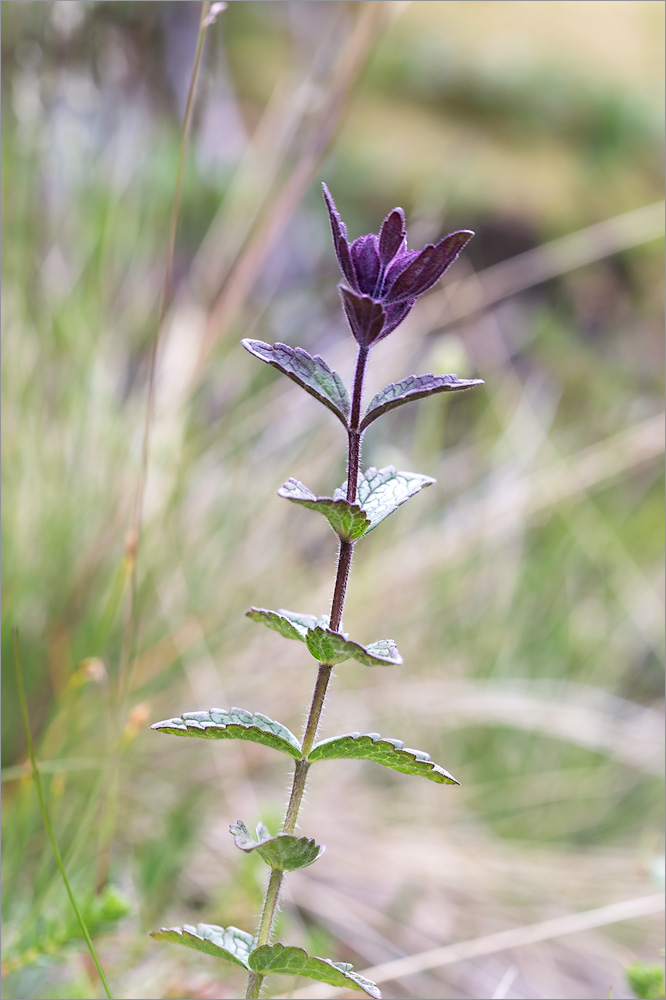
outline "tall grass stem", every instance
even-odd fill
[[[121,704],[125,697],[129,686],[129,676],[138,629],[136,605],[137,571],[137,557],[143,517],[143,509],[149,462],[150,440],[154,401],[158,350],[163,336],[167,308],[171,294],[176,236],[181,203],[184,168],[194,111],[195,99],[210,8],[210,0],[203,0],[201,10],[197,44],[185,111],[167,245],[165,268],[160,301],[156,334],[152,346],[149,365],[148,386],[139,478],[132,521],[127,543],[127,553],[130,559],[130,612],[126,640],[121,661],[119,693]]]
[[[154,405],[158,351],[163,335],[168,304],[171,296],[175,243],[182,196],[184,168],[195,103],[195,99],[211,5],[210,0],[202,0],[197,43],[184,118],[169,229],[164,273],[156,332],[150,354],[146,408],[139,474],[131,523],[126,542],[125,559],[128,565],[128,581],[129,593],[121,646],[118,682],[115,699],[117,713],[115,751],[108,757],[109,765],[104,782],[106,792],[102,819],[100,823],[97,880],[98,889],[104,885],[108,877],[109,859],[109,846],[115,827],[117,811],[115,807],[119,790],[118,765],[132,670],[139,631],[137,603],[138,551],[142,526],[145,493],[148,474],[151,429]]]
[[[24,684],[18,629],[15,625],[12,630],[12,636],[19,702],[33,778],[36,788],[45,827],[62,880],[79,925],[107,996],[109,1000],[113,998],[82,913],[77,903],[71,888],[54,834],[44,794],[32,740]]]

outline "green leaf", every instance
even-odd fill
[[[316,616],[279,609],[278,611],[252,607],[246,612],[246,616],[252,620],[266,625],[285,637],[305,642],[308,629],[318,626],[328,626],[329,616]]]
[[[329,615],[317,617],[281,609],[277,611],[253,607],[246,614],[250,619],[264,624],[288,638],[297,639],[306,643],[310,652],[319,662],[334,665],[347,659],[354,658],[368,666],[401,664],[403,661],[393,641],[389,639],[379,640],[365,646],[348,639],[347,634],[331,631],[329,627]]]
[[[303,626],[301,622],[292,620],[291,613],[283,610],[277,611],[261,608],[251,607],[245,614],[252,620],[264,624],[286,638],[304,641],[308,626]]]
[[[363,535],[368,529],[370,525],[370,520],[359,504],[349,504],[345,498],[318,497],[299,481],[291,477],[278,491],[278,495],[308,508],[322,513],[328,520],[333,529],[342,541],[349,542],[354,541]]]
[[[181,944],[196,950],[225,960],[249,970],[248,958],[258,942],[252,935],[232,926],[225,928],[219,926],[199,923],[196,927],[189,925],[172,928],[163,928],[149,933],[153,938]]]
[[[286,753],[296,759],[300,759],[302,755],[300,742],[288,728],[260,713],[253,713],[234,707],[228,712],[222,709],[214,709],[185,713],[181,716],[153,724],[150,728],[175,735],[214,739],[241,739],[269,746]]]
[[[632,991],[639,1000],[662,1000],[665,995],[665,977],[663,964],[635,962],[628,965],[626,969],[627,980]]]
[[[346,758],[370,760],[403,773],[422,776],[439,783],[460,784],[448,771],[433,762],[425,752],[404,747],[402,741],[380,737],[377,733],[365,734],[352,733],[343,736],[330,738],[316,744],[308,756],[310,761]]]
[[[330,409],[347,428],[350,409],[350,402],[346,388],[338,373],[330,369],[326,362],[319,356],[312,356],[301,348],[294,348],[282,343],[271,345],[255,339],[245,339],[240,342],[249,353],[282,372]]]
[[[368,532],[374,528],[401,505],[424,488],[433,484],[435,479],[417,473],[398,472],[392,465],[379,470],[373,467],[367,469],[365,473],[359,473],[357,501],[370,520]],[[334,499],[346,498],[347,482],[334,491]]]
[[[437,375],[433,374],[413,375],[394,383],[389,384],[373,397],[369,404],[360,426],[361,432],[377,418],[390,410],[409,402],[439,393],[464,390],[477,385],[484,384],[481,379],[460,379],[454,374]]]
[[[380,470],[371,467],[364,473],[359,474],[356,503],[351,504],[346,501],[347,482],[334,491],[333,497],[318,497],[298,480],[291,478],[278,490],[278,495],[321,513],[327,518],[332,528],[344,542],[353,542],[371,530],[403,503],[422,489],[434,483],[435,479],[415,473],[399,472],[390,465]]]
[[[387,639],[379,640],[367,645],[363,645],[349,639],[342,633],[335,632],[325,627],[318,626],[307,631],[306,642],[309,650],[318,661],[325,664],[334,665],[352,657],[366,666],[400,665],[403,661],[393,640]]]
[[[250,953],[249,960],[250,966],[254,971],[263,975],[270,974],[283,974],[304,976],[333,986],[362,991],[377,1000],[381,1000],[381,994],[376,985],[353,970],[349,963],[334,963],[329,960],[309,956],[302,948],[288,947],[278,943],[272,946],[262,946]]]
[[[309,866],[321,856],[325,849],[312,839],[284,834],[272,836],[263,823],[257,823],[255,838],[251,836],[244,823],[238,821],[230,826],[230,830],[234,837],[235,846],[247,853],[256,851],[272,870],[291,871]]]

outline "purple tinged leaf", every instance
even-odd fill
[[[361,346],[368,347],[381,337],[384,325],[385,314],[382,305],[368,295],[360,295],[348,289],[344,285],[340,285],[339,289],[345,313],[354,337]]]
[[[322,184],[323,192],[329,215],[334,248],[341,270],[345,278],[353,288],[357,288],[356,276],[350,254],[350,250],[345,226],[341,219],[329,190],[326,185]]]
[[[323,195],[327,206],[333,236],[336,241],[341,235],[346,241],[347,237],[346,226],[342,221],[332,196],[326,184],[322,182]]]
[[[357,285],[356,277],[348,243],[343,237],[340,237],[336,245],[336,253],[341,270],[345,278],[351,287],[358,290]]]
[[[259,947],[251,953],[248,959],[250,968],[261,975],[274,974],[299,975],[340,988],[351,989],[364,992],[375,1000],[381,1000],[381,992],[374,983],[354,971],[350,963],[335,963],[329,960],[309,956],[305,950],[300,948],[277,943],[271,946],[267,945]]]
[[[273,345],[257,340],[246,338],[240,342],[249,353],[266,363],[276,368],[321,402],[335,414],[347,428],[350,409],[350,402],[346,388],[339,374],[331,369],[323,359],[317,355],[313,356],[301,348],[294,348],[279,342]]]
[[[339,264],[343,273],[349,282],[353,284],[353,270],[349,253],[346,228],[338,212],[331,194],[325,183],[322,183],[323,195],[327,206],[330,222],[334,247]],[[342,244],[346,249],[346,260],[343,264],[343,257]]]
[[[357,239],[351,244],[350,253],[356,277],[356,287],[360,292],[371,296],[375,294],[380,274],[381,266],[378,245],[378,237],[374,234],[368,234]]]
[[[396,328],[406,317],[413,307],[416,300],[407,300],[407,302],[385,306],[385,315],[386,315],[384,327],[381,336],[377,340],[382,340]]]
[[[400,208],[395,208],[383,222],[379,235],[379,255],[382,266],[386,266],[400,250],[406,247],[406,228],[404,211]]]
[[[459,785],[458,781],[446,770],[432,761],[426,752],[409,748],[405,748],[402,741],[381,737],[375,733],[366,734],[352,733],[343,736],[330,738],[317,743],[308,756],[308,760],[312,762],[331,759],[360,759],[369,760],[403,773],[425,777],[438,783]]]
[[[388,304],[416,298],[432,287],[455,260],[474,234],[470,231],[459,231],[448,235],[436,245],[427,245],[384,292],[383,300]]]
[[[343,295],[343,305],[353,333],[359,343],[369,347],[391,333],[406,317],[418,297],[434,285],[453,262],[474,233],[468,230],[457,231],[446,236],[437,245],[428,245],[422,251],[407,250],[406,229],[404,211],[397,206],[383,221],[379,234],[366,234],[349,243],[346,230],[325,183],[323,189],[330,220],[335,252],[342,272],[351,290]],[[371,316],[371,307],[367,302],[362,308],[348,297],[354,292],[367,297],[376,304],[384,306],[384,319],[379,330],[378,312]]]
[[[419,257],[421,251],[413,250],[404,250],[397,255],[390,263],[387,269],[384,284],[384,292],[387,292],[401,273],[414,261]]]
[[[412,375],[405,378],[396,383],[392,383],[386,386],[372,398],[360,426],[361,432],[377,418],[390,410],[409,402],[443,392],[466,390],[474,386],[484,384],[482,379],[460,379],[454,374],[437,375],[433,374]]]

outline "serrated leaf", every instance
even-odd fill
[[[318,626],[327,626],[329,622],[329,616],[316,616],[294,612],[283,609],[276,611],[252,607],[246,612],[246,616],[255,621],[263,624],[287,638],[294,639],[305,642],[308,629]]]
[[[320,512],[326,517],[334,531],[343,541],[348,542],[354,541],[362,536],[368,529],[370,525],[370,519],[358,504],[349,504],[345,498],[318,497],[299,481],[291,477],[278,491],[278,495],[313,510]]]
[[[225,928],[219,926],[199,923],[196,927],[189,925],[172,928],[161,928],[157,931],[148,932],[153,938],[181,944],[196,950],[225,960],[241,966],[249,971],[248,957],[256,947],[257,941],[252,935],[233,926]]]
[[[209,711],[186,712],[181,716],[153,724],[151,729],[176,735],[213,739],[241,739],[265,745],[286,753],[296,759],[301,759],[301,744],[295,735],[286,727],[260,713],[251,713],[243,709],[233,707],[230,711],[214,708]]]
[[[390,410],[409,402],[439,393],[464,390],[485,383],[480,379],[460,379],[454,374],[425,374],[409,376],[396,383],[391,383],[378,392],[372,399],[369,404],[360,426],[361,432],[377,418]]]
[[[379,640],[367,645],[363,645],[352,640],[342,633],[332,631],[328,628],[318,626],[307,631],[306,642],[309,650],[318,661],[330,665],[334,665],[350,658],[355,659],[367,666],[377,666],[400,665],[403,661],[394,642],[389,639]]]
[[[359,473],[357,493],[357,501],[370,520],[367,532],[372,530],[401,505],[424,488],[436,482],[433,478],[412,472],[398,472],[392,465],[378,470],[372,466],[363,473]],[[347,486],[346,482],[334,492],[334,499],[346,497]]]
[[[251,953],[248,960],[251,968],[262,975],[271,974],[280,974],[304,976],[330,985],[364,992],[376,1000],[381,1000],[381,993],[375,984],[354,971],[350,963],[335,963],[329,960],[309,956],[304,949],[278,944],[270,946],[262,946]]]
[[[312,356],[301,348],[294,348],[282,343],[270,345],[261,341],[247,338],[241,341],[245,349],[254,356],[276,368],[329,408],[347,428],[350,409],[350,402],[346,387],[338,373],[329,368],[326,362],[318,355]]]
[[[312,839],[285,834],[271,835],[263,823],[257,824],[255,837],[253,838],[242,821],[238,821],[230,826],[236,847],[247,853],[257,852],[272,870],[289,871],[307,867],[316,861],[324,851],[324,847],[319,845]]]
[[[366,734],[352,733],[343,736],[330,738],[316,744],[308,756],[310,761],[346,758],[370,760],[403,773],[425,777],[439,783],[460,784],[448,771],[433,762],[426,752],[404,747],[402,741],[382,737],[375,733]]]

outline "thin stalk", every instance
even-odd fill
[[[113,1000],[112,995],[82,913],[73,894],[51,824],[32,741],[24,685],[18,633],[18,629],[14,626],[12,634],[19,702],[33,777],[36,788],[45,827],[59,871],[72,907],[105,991],[109,1000]]]
[[[352,559],[354,542],[341,542],[338,560],[338,565],[330,618],[330,626],[333,631],[339,631],[341,624],[346,588]]]
[[[129,682],[129,670],[137,631],[136,610],[137,566],[137,552],[142,526],[144,501],[149,462],[150,440],[154,402],[158,351],[163,335],[167,309],[171,294],[176,236],[181,203],[184,168],[193,117],[196,93],[206,32],[210,19],[210,0],[202,0],[198,37],[183,124],[167,244],[164,274],[160,298],[157,328],[150,355],[148,378],[148,388],[141,456],[140,473],[135,500],[133,518],[126,546],[131,568],[130,579],[130,618],[121,666],[120,689],[121,699],[126,695]]]
[[[167,309],[171,294],[176,236],[181,203],[184,168],[193,115],[206,31],[210,23],[211,0],[202,0],[198,37],[184,119],[167,243],[164,275],[161,292],[156,332],[150,353],[147,396],[139,475],[131,524],[126,540],[125,555],[129,570],[127,607],[122,637],[117,690],[115,694],[115,718],[113,722],[117,736],[113,752],[108,756],[104,774],[105,798],[100,824],[96,883],[99,890],[106,883],[108,875],[110,845],[115,828],[119,790],[119,759],[134,656],[138,640],[139,626],[137,603],[138,551],[143,521],[143,511],[149,463],[150,440],[154,403],[158,353],[164,330]]]
[[[270,944],[270,940],[278,898],[284,872],[272,870],[266,892],[259,930],[257,936],[257,947]],[[250,972],[248,982],[246,997],[258,999],[265,976],[255,972]]]
[[[270,943],[269,942],[275,906],[276,906],[283,875],[284,873],[280,871],[272,870],[268,886],[258,934],[258,946]]]
[[[296,827],[299,812],[305,790],[310,763],[307,758],[313,746],[322,712],[333,664],[320,663],[302,741],[302,758],[295,765],[291,791],[281,832],[292,835]],[[359,347],[353,387],[348,444],[347,479],[348,483],[347,500],[351,503],[356,502],[360,451],[361,433],[359,429],[363,384],[369,348]],[[335,584],[330,617],[330,628],[336,632],[340,629],[348,579],[354,547],[354,542],[344,542],[340,544]],[[272,871],[266,891],[257,940],[259,946],[270,944],[283,876],[282,872]],[[258,1000],[265,976],[250,971],[247,985],[246,1000]]]
[[[347,478],[347,501],[352,504],[356,501],[360,456],[361,433],[359,429],[360,423],[360,413],[363,383],[369,348],[360,346],[358,353],[354,381],[349,429],[348,473]]]

